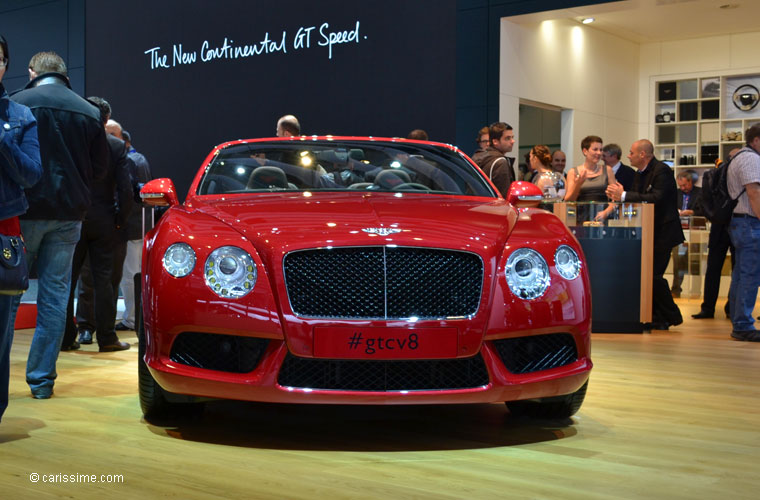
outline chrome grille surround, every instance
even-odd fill
[[[478,311],[483,287],[484,266],[482,258],[475,253],[448,249],[390,246],[368,246],[364,247],[340,247],[299,250],[286,254],[283,260],[283,269],[288,297],[292,309],[297,317],[348,319],[437,319],[470,318]]]

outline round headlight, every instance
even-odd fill
[[[174,243],[168,247],[164,255],[163,262],[164,269],[171,275],[178,278],[186,276],[193,270],[196,260],[195,252],[187,243]]]
[[[540,297],[546,290],[550,283],[550,279],[548,266],[541,254],[530,248],[522,248],[513,252],[507,260],[506,271],[507,282],[512,293],[521,298],[529,300]]]
[[[252,290],[256,282],[257,276],[256,266],[251,256],[245,251],[240,248],[232,246],[224,246],[213,251],[206,260],[204,274],[206,284],[218,295],[222,297],[237,298],[244,296]]]
[[[581,268],[581,262],[576,252],[570,247],[566,245],[560,245],[555,253],[555,263],[558,273],[564,278],[568,280],[573,280],[579,276]]]

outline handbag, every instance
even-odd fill
[[[25,256],[26,250],[24,242],[20,236],[7,236],[0,233],[0,294],[5,295],[21,295],[29,288],[29,281],[28,270]]]

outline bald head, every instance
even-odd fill
[[[300,135],[300,124],[297,118],[293,115],[285,115],[278,119],[277,125],[276,135],[279,137],[289,137],[296,136]]]
[[[120,124],[114,120],[109,119],[106,123],[105,128],[107,133],[116,137],[123,140],[122,129]]]
[[[654,156],[654,148],[652,143],[646,139],[641,139],[633,143],[628,156],[630,163],[640,171],[646,167]]]
[[[551,164],[552,168],[555,172],[562,173],[564,172],[566,165],[566,156],[564,152],[560,150],[557,150],[552,153],[552,160]]]

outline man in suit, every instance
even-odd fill
[[[679,188],[677,199],[677,205],[680,217],[702,216],[703,212],[701,202],[701,188],[694,185],[698,178],[698,174],[693,170],[679,171],[676,177],[676,181]],[[684,244],[674,248],[672,252],[673,260],[673,279],[671,288],[671,292],[674,297],[680,297],[681,291],[681,284],[688,266],[688,254]]]
[[[620,182],[609,185],[606,191],[608,197],[615,201],[634,203],[646,202],[654,204],[653,285],[653,316],[652,329],[664,329],[681,324],[683,320],[680,310],[673,300],[667,282],[663,276],[667,267],[672,248],[685,240],[680,222],[677,205],[677,187],[671,168],[654,157],[654,149],[652,143],[644,138],[632,144],[628,158],[632,166],[638,170],[631,191],[626,191]]]
[[[635,175],[635,170],[629,166],[622,164],[620,160],[622,155],[622,151],[619,145],[612,143],[605,145],[602,149],[602,158],[606,166],[608,166],[612,168],[615,178],[623,187],[627,191],[631,189]]]
[[[92,203],[83,222],[80,239],[76,246],[72,261],[72,283],[76,283],[85,260],[89,260],[93,280],[96,333],[99,352],[110,352],[130,349],[130,344],[119,340],[114,327],[116,315],[116,301],[114,297],[114,285],[112,281],[113,255],[117,228],[124,225],[133,205],[133,191],[127,163],[125,143],[111,135],[106,135],[109,153],[106,165],[106,177],[91,184]],[[74,350],[80,347],[77,337],[77,326],[74,321],[74,301],[75,291],[73,286],[68,297],[66,324],[60,350]],[[105,125],[110,117],[111,109],[109,104],[105,99],[90,96],[89,101],[99,109],[102,127],[105,135]]]

